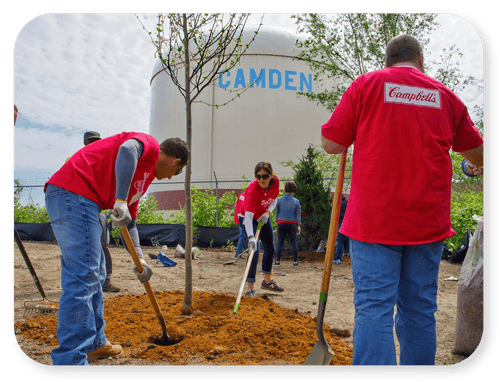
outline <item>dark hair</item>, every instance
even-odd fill
[[[275,182],[275,178],[276,176],[273,172],[273,170],[271,164],[268,162],[266,162],[262,161],[264,162],[259,162],[256,166],[254,171],[254,175],[256,175],[259,171],[263,169],[271,175],[269,184],[273,184]]]
[[[166,155],[177,158],[181,159],[180,165],[185,165],[188,163],[190,155],[190,151],[185,141],[177,137],[175,138],[169,138],[163,141],[160,145],[160,150]]]
[[[415,62],[417,61],[420,53],[422,53],[422,49],[421,45],[415,37],[408,35],[404,34],[393,38],[388,44],[386,48],[386,66],[391,67],[396,64],[402,62],[409,62],[407,61]]]
[[[296,183],[293,181],[287,181],[285,185],[284,189],[286,193],[295,193],[295,192],[297,189]]]

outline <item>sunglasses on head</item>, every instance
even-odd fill
[[[262,178],[264,180],[265,180],[269,179],[270,175],[268,174],[259,175],[261,174],[255,174],[255,178],[259,180]]]

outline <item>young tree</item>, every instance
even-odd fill
[[[152,39],[156,49],[156,53],[163,65],[163,69],[169,76],[185,100],[186,110],[186,135],[187,145],[191,150],[192,134],[192,119],[191,108],[204,89],[211,84],[223,73],[233,68],[254,40],[261,26],[259,25],[250,42],[243,44],[242,37],[249,14],[176,14],[158,15],[157,32],[157,41]],[[191,254],[193,239],[191,196],[191,173],[192,161],[190,161],[185,171],[186,223],[186,254]],[[192,314],[192,267],[191,256],[186,255],[186,266],[185,294],[182,311],[183,314]]]
[[[321,239],[327,238],[329,229],[331,210],[332,208],[329,189],[325,184],[322,173],[318,168],[316,161],[319,153],[318,149],[311,145],[307,148],[307,155],[303,157],[297,164],[292,165],[294,172],[294,181],[297,186],[297,190],[294,195],[301,203],[302,218],[301,227],[300,244],[306,246],[310,251],[316,249]]]
[[[323,105],[330,111],[334,110],[346,88],[355,78],[364,73],[383,68],[385,64],[385,47],[392,38],[402,33],[410,34],[417,38],[425,47],[429,41],[425,36],[438,25],[435,21],[436,14],[354,14],[350,13],[334,14],[311,14],[293,15],[297,20],[298,32],[307,33],[308,37],[302,41],[297,41],[297,47],[302,50],[297,58],[307,62],[314,74],[314,82],[320,82],[326,78],[338,78],[339,82],[337,88],[329,88],[317,93],[299,93],[313,101]]]

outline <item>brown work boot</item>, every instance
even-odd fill
[[[115,293],[120,291],[120,288],[117,287],[112,284],[111,283],[109,279],[107,279],[104,284],[103,287],[103,291],[106,292],[115,292]]]
[[[94,361],[98,359],[106,358],[111,357],[115,357],[121,354],[123,351],[122,347],[119,345],[114,345],[107,341],[105,345],[98,349],[92,352],[88,353],[87,354],[87,360],[90,362]]]

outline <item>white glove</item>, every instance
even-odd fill
[[[256,249],[257,245],[257,239],[256,241],[255,237],[252,237],[248,239],[248,249],[249,253],[252,249]]]
[[[269,216],[270,216],[268,212],[265,213],[256,221],[261,222],[261,220],[263,225],[264,225],[268,222]]]
[[[151,268],[142,257],[140,261],[143,268],[143,272],[139,273],[136,266],[134,265],[133,271],[135,275],[136,275],[140,282],[144,284],[144,283],[148,282],[151,277],[153,272]]]
[[[131,222],[132,218],[129,211],[126,201],[118,199],[115,202],[113,212],[111,216],[113,228],[121,229],[126,227]]]

